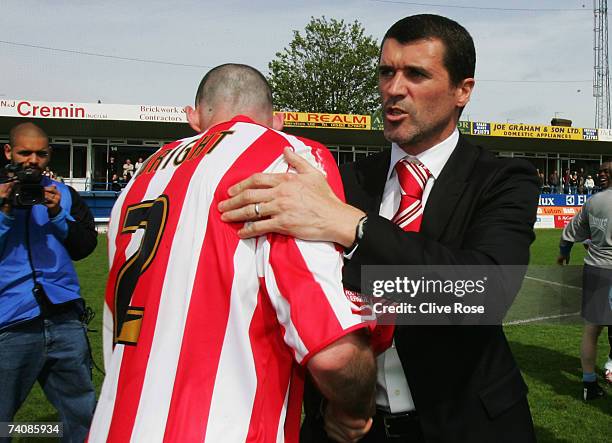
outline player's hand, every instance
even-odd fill
[[[348,247],[353,243],[356,224],[365,213],[342,202],[333,192],[323,174],[290,149],[286,147],[284,154],[286,160],[298,173],[274,174],[258,173],[233,186],[228,190],[230,198],[219,204],[219,209],[222,213],[222,220],[228,222],[250,222],[237,232],[241,238],[249,238],[273,232],[296,237],[307,240],[333,241]]]
[[[45,205],[48,211],[49,217],[52,218],[58,215],[61,209],[60,204],[61,198],[61,194],[55,185],[52,185],[44,188],[45,194]]]
[[[358,441],[364,437],[370,430],[373,422],[372,418],[367,419],[350,417],[335,407],[330,403],[325,409],[324,420],[324,428],[329,438],[338,442],[343,443],[348,442],[353,443]]]
[[[569,264],[570,258],[570,256],[569,255],[565,256],[563,255],[559,255],[557,259],[557,264],[562,266],[565,264]]]

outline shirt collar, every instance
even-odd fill
[[[229,121],[235,122],[238,122],[255,123],[251,118],[245,115],[240,114],[235,116]]]
[[[391,151],[391,156],[390,167],[388,172],[387,179],[390,179],[395,170],[395,165],[401,160],[405,158],[411,160],[417,160],[424,164],[431,173],[434,179],[437,179],[442,170],[456,146],[459,138],[459,132],[456,128],[450,136],[441,142],[415,156],[408,154],[400,147],[395,143],[392,144]]]
[[[205,133],[211,131],[213,127],[214,128],[220,125],[228,123],[228,122],[233,123],[237,123],[237,122],[257,124],[256,122],[249,117],[244,115],[238,114],[231,118],[230,120],[226,121],[221,121],[212,125],[206,129],[205,129],[198,135],[195,137],[199,137],[201,136]]]

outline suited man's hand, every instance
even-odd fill
[[[218,207],[222,213],[222,220],[228,222],[250,222],[237,232],[241,238],[250,238],[269,233],[278,233],[292,236],[306,240],[333,241],[347,247],[353,243],[355,236],[355,229],[361,217],[365,215],[362,211],[344,203],[334,194],[323,174],[290,149],[286,148],[284,154],[286,160],[298,173],[276,174],[258,173],[231,187],[228,191],[231,197],[221,202]]]
[[[330,404],[326,408],[324,418],[325,423],[324,428],[329,438],[341,443],[353,443],[358,441],[364,437],[370,430],[373,422],[372,418],[367,419],[350,417]]]

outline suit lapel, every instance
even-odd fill
[[[362,184],[362,189],[367,193],[368,201],[364,203],[366,207],[361,209],[372,212],[379,213],[383,194],[388,172],[391,155],[391,150],[387,149],[381,153],[373,155],[368,157],[358,165],[358,177]]]
[[[477,149],[460,136],[458,143],[435,183],[428,198],[424,212],[421,232],[429,238],[435,240],[440,238],[457,203],[463,192],[472,169],[478,155]]]

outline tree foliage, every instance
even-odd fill
[[[347,25],[343,20],[328,19],[324,17],[318,18],[311,17],[311,21],[306,25],[303,36],[298,30],[293,32],[294,36],[289,46],[276,54],[276,58],[269,63],[270,75],[269,79],[273,92],[275,109],[285,111],[357,114],[370,114],[379,107],[376,70],[378,58],[378,43],[372,36],[366,36],[363,26],[357,21]]]

